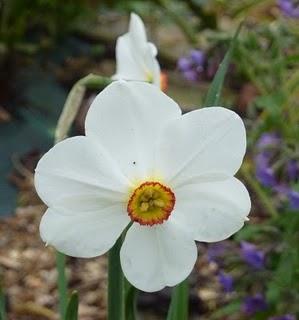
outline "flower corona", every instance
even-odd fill
[[[142,225],[150,225],[161,224],[168,219],[174,207],[175,203],[175,196],[171,189],[165,186],[158,182],[145,182],[140,185],[133,193],[130,198],[128,203],[127,210],[131,220],[137,222]]]

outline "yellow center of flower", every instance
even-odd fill
[[[142,225],[149,225],[160,224],[168,219],[174,207],[175,203],[175,196],[171,189],[165,186],[158,182],[145,182],[135,189],[130,198],[127,206],[127,210],[131,220],[137,222]]]

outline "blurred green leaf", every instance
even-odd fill
[[[217,106],[219,103],[222,89],[224,80],[231,60],[232,53],[240,31],[242,26],[242,24],[240,24],[231,42],[228,50],[224,57],[223,61],[222,61],[212,82],[212,83],[209,88],[204,104],[205,107],[213,106]]]
[[[189,289],[188,278],[181,283],[172,289],[171,303],[168,311],[167,320],[176,320],[189,319],[188,313],[189,314],[188,308],[189,310]]]
[[[136,308],[136,303],[137,289],[133,286],[124,278],[125,296],[125,319],[128,320],[135,320],[137,311]]]
[[[5,300],[5,296],[1,281],[1,278],[0,280],[0,320],[6,320],[6,311],[5,307],[6,305]]]
[[[255,103],[259,108],[267,110],[269,114],[275,117],[279,116],[282,110],[282,107],[284,103],[286,98],[284,94],[280,91],[277,92],[269,95],[260,96],[255,99]]]
[[[242,228],[235,236],[234,239],[238,242],[242,241],[243,240],[251,240],[257,237],[260,233],[264,233],[265,230],[263,226],[259,225],[248,224]]]
[[[59,302],[59,309],[62,320],[66,314],[67,306],[67,281],[65,271],[66,260],[66,256],[62,253],[58,251],[56,251],[56,266],[58,274],[58,282]]]
[[[120,259],[120,251],[122,244],[122,236],[120,236],[114,245],[109,251],[108,256],[108,313],[107,320],[124,320],[125,303],[124,298],[125,298],[124,291],[124,276],[121,268]]]
[[[65,320],[78,320],[78,308],[79,300],[77,291],[73,291],[69,300],[66,311]]]
[[[224,306],[217,309],[217,311],[212,314],[210,318],[211,320],[222,319],[227,316],[234,314],[240,311],[241,304],[241,300],[236,300],[229,303]]]

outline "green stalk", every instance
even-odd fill
[[[66,259],[65,255],[57,251],[56,252],[56,265],[58,273],[58,284],[59,304],[59,308],[61,319],[64,319],[66,311],[67,305],[67,282],[65,273],[65,269]]]
[[[167,320],[176,320],[189,319],[189,287],[188,280],[186,279],[175,287],[172,292],[171,302],[167,317]]]
[[[136,320],[137,310],[137,304],[136,302],[138,291],[135,287],[128,282],[126,278],[124,278],[125,299],[125,320]]]
[[[6,320],[6,316],[5,303],[5,296],[4,291],[0,283],[0,320]]]
[[[108,256],[108,316],[107,320],[124,320],[124,312],[125,308],[124,301],[124,278],[121,267],[120,262],[120,251],[122,243],[122,236],[120,236],[113,247],[110,250]]]

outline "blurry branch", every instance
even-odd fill
[[[248,184],[251,189],[256,193],[265,209],[271,216],[275,218],[279,215],[276,209],[271,200],[267,195],[264,190],[255,178],[252,172],[252,169],[249,163],[245,161],[241,167],[240,172],[244,179]]]
[[[57,320],[57,316],[56,313],[51,310],[47,308],[36,304],[32,302],[28,302],[23,304],[18,304],[14,306],[14,310],[15,310],[17,314],[22,315],[30,315],[34,317],[36,317],[36,316],[52,320]]]
[[[197,41],[194,30],[192,29],[188,23],[188,20],[184,19],[176,10],[174,10],[171,4],[171,1],[165,0],[154,0],[155,3],[163,9],[164,9],[165,13],[169,15],[172,19],[181,29],[184,33],[191,44],[194,45],[198,42]]]
[[[72,88],[67,98],[65,103],[56,128],[55,135],[55,144],[66,138],[69,130],[77,114],[85,94],[87,88],[94,89],[99,89],[105,85],[110,84],[110,79],[99,76],[97,75],[91,74],[77,81]]]
[[[20,159],[20,158],[16,153],[12,154],[11,159],[14,169],[23,177],[28,179],[32,181],[32,186],[33,184],[33,175],[31,171],[27,168],[23,164]]]
[[[233,11],[232,14],[233,18],[236,18],[240,15],[250,15],[250,12],[249,12],[253,7],[255,10],[258,5],[264,5],[268,3],[272,3],[274,1],[272,0],[253,0],[244,4],[243,5],[242,1],[238,2],[242,5]]]

